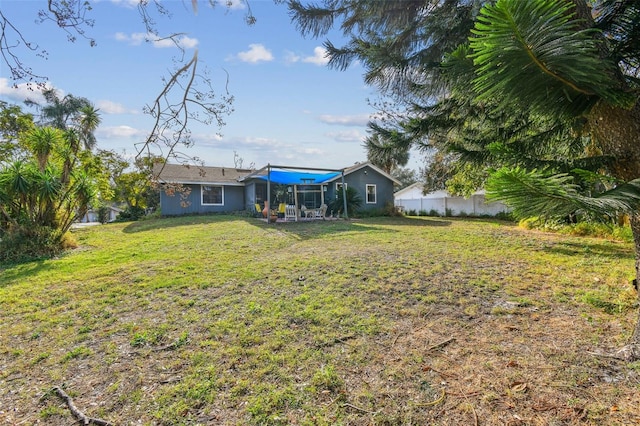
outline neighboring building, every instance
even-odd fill
[[[83,223],[89,223],[100,222],[99,218],[98,209],[89,209],[83,217],[78,220],[78,222]],[[119,213],[120,213],[124,210],[118,208],[114,206],[108,206],[108,215],[107,222],[111,222],[115,221]]]
[[[478,191],[468,198],[450,195],[447,191],[443,190],[435,191],[427,194],[423,194],[423,184],[419,182],[411,185],[399,191],[394,194],[394,202],[395,206],[400,208],[404,211],[426,212],[427,213],[437,212],[437,214],[442,216],[449,215],[456,216],[460,215],[481,216],[487,215],[494,216],[499,213],[508,212],[509,208],[504,204],[500,202],[485,203],[485,191]]]
[[[341,188],[343,177],[345,185],[358,191],[363,201],[361,209],[382,209],[387,203],[392,205],[394,185],[399,184],[397,180],[370,163],[359,163],[344,169],[338,170],[328,170],[275,166],[267,166],[258,170],[241,169],[220,167],[188,166],[172,164],[157,165],[153,172],[163,187],[160,193],[160,206],[162,215],[172,216],[176,215],[242,211],[240,210],[256,211],[256,204],[263,206],[267,198],[267,186],[279,185],[280,195],[271,201],[273,206],[281,202],[309,208],[317,208],[336,198],[336,191]],[[179,184],[186,191],[175,191],[174,184]]]

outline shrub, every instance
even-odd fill
[[[516,220],[515,219],[512,213],[503,211],[504,212],[498,212],[494,217],[499,220],[512,221],[512,222]]]
[[[143,208],[136,206],[128,206],[125,210],[119,213],[115,221],[121,222],[128,221],[136,221],[145,216],[145,211]]]
[[[54,256],[60,253],[67,248],[76,247],[75,241],[71,235],[66,233],[62,235],[59,230],[43,226],[37,227],[26,227],[21,226],[14,227],[2,234],[0,241],[0,263],[16,263],[25,262],[41,258]]]
[[[400,207],[396,206],[392,203],[391,202],[387,202],[383,208],[382,214],[386,216],[396,217],[401,216],[403,215]]]
[[[575,224],[568,224],[555,221],[544,221],[539,218],[535,217],[521,220],[518,225],[526,229],[535,229],[550,232],[558,232],[563,234],[579,236],[587,236],[601,238],[609,238],[622,241],[632,242],[633,238],[630,226],[626,225],[613,225],[595,222],[581,221]]]
[[[346,201],[348,213],[349,216],[355,216],[358,212],[362,204],[362,199],[356,190],[351,187],[347,187],[345,190],[346,194]],[[343,195],[343,191],[338,191],[338,195],[336,199],[331,202],[328,206],[331,211],[335,212],[339,215],[343,214],[344,206]]]
[[[97,211],[98,221],[103,224],[107,223],[109,219],[109,210],[108,206],[102,205],[97,209]]]

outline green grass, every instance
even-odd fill
[[[63,385],[84,413],[120,424],[289,424],[312,425],[357,424],[473,424],[475,415],[481,424],[500,424],[519,416],[525,424],[631,424],[638,420],[639,367],[587,353],[620,347],[630,335],[636,315],[636,297],[629,284],[634,264],[632,244],[525,230],[507,223],[485,220],[417,218],[370,218],[361,220],[267,225],[257,220],[226,216],[160,219],[74,230],[80,247],[56,259],[0,267],[0,414],[9,424],[46,419],[47,424],[70,424],[71,416],[47,390]]]

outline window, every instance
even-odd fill
[[[336,182],[335,186],[336,190],[335,196],[336,198],[337,199],[342,192],[342,183],[340,183]],[[344,182],[345,190],[348,188],[348,184]]]
[[[224,205],[224,190],[222,186],[208,186],[202,185],[202,205]]]
[[[366,187],[366,203],[369,204],[375,204],[376,202],[376,185],[374,184],[367,184]]]

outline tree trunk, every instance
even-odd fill
[[[590,112],[589,119],[590,134],[604,155],[609,155],[615,158],[615,162],[611,168],[612,174],[617,178],[627,182],[640,177],[640,102],[636,103],[632,109],[626,110],[608,104],[601,100]],[[632,337],[628,345],[621,349],[618,353],[619,357],[629,360],[640,359],[640,308]],[[637,285],[640,285],[640,210],[630,215],[630,223],[634,241],[635,255],[635,277]],[[640,291],[638,298],[640,302]]]
[[[630,216],[630,223],[635,246],[635,270],[636,288],[640,287],[640,213]],[[631,339],[630,344],[640,346],[640,308],[638,311],[638,319],[635,326],[634,332]],[[638,300],[640,303],[640,291],[638,291]]]

